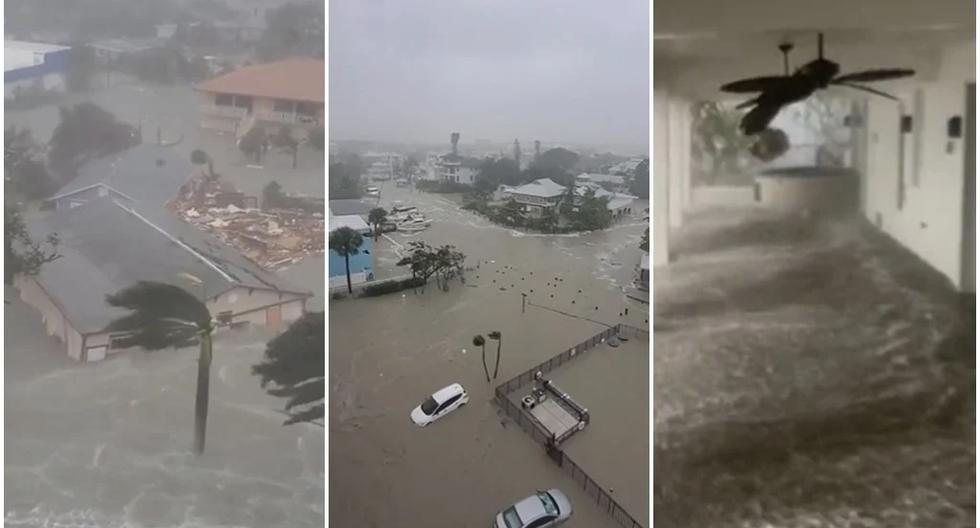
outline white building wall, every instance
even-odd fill
[[[651,250],[654,267],[669,263],[670,200],[669,169],[668,157],[670,153],[668,147],[668,95],[665,88],[654,86],[653,115],[653,138],[654,144],[651,165],[653,180],[652,196],[653,236]]]
[[[866,122],[866,137],[863,142],[867,145],[863,210],[870,221],[929,263],[946,276],[958,287],[962,286],[961,273],[963,216],[962,209],[964,178],[964,138],[952,139],[947,137],[947,121],[957,115],[965,120],[966,100],[966,80],[922,84],[918,88],[922,91],[921,119],[914,123],[915,134],[921,134],[919,160],[916,164],[913,157],[900,153],[900,104],[880,98],[868,99]],[[900,174],[904,180],[904,200],[900,203]],[[915,138],[907,137],[905,143],[907,147],[915,144]],[[900,168],[905,162],[904,175]]]

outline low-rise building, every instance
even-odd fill
[[[98,361],[119,350],[118,339],[122,334],[109,330],[107,325],[127,312],[107,305],[106,296],[145,280],[173,284],[200,295],[221,326],[252,324],[279,326],[297,319],[305,313],[307,300],[312,294],[263,269],[217,239],[184,222],[161,207],[126,204],[112,196],[104,196],[79,206],[57,210],[45,217],[30,219],[29,228],[35,237],[44,237],[54,232],[59,238],[58,259],[45,265],[37,276],[17,276],[14,284],[23,300],[40,312],[47,332],[62,342],[69,357],[81,361]]]
[[[374,266],[373,241],[371,230],[365,219],[356,214],[336,216],[331,215],[328,220],[328,227],[331,232],[346,226],[362,234],[362,243],[357,254],[345,258],[333,250],[329,249],[328,268],[328,281],[330,289],[346,287],[348,264],[350,272],[351,284],[358,284],[372,280],[374,276],[373,272]]]
[[[247,66],[211,79],[198,85],[200,122],[202,128],[221,132],[234,133],[240,138],[256,125],[273,129],[284,127],[291,129],[297,137],[304,137],[314,127],[322,126],[324,118],[324,82],[325,68],[322,60],[304,58]]]
[[[65,46],[34,42],[8,40],[4,42],[4,72],[5,98],[13,98],[23,94],[42,92],[60,92],[66,90],[66,78],[71,47]]]
[[[594,183],[604,187],[609,187],[612,192],[628,192],[628,185],[624,176],[613,174],[582,173],[576,176],[576,184]]]
[[[550,209],[557,207],[568,190],[565,186],[560,185],[549,178],[541,178],[520,186],[504,189],[503,198],[512,199],[523,206],[526,213],[533,215],[539,215]]]

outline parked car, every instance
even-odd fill
[[[412,422],[421,427],[424,427],[448,414],[454,410],[468,403],[468,395],[461,385],[456,382],[444,388],[439,390],[424,400],[421,404],[411,411],[410,416]]]
[[[546,491],[539,491],[535,494],[520,501],[497,514],[494,523],[494,528],[541,528],[558,526],[570,518],[572,514],[572,506],[568,498],[559,489],[550,489]]]

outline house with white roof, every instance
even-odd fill
[[[517,187],[503,189],[504,199],[513,199],[524,207],[525,212],[534,215],[541,215],[547,210],[558,206],[568,189],[548,178],[541,178]]]
[[[335,216],[331,214],[328,219],[328,225],[331,233],[343,227],[348,227],[362,234],[362,244],[357,255],[348,256],[352,284],[357,284],[373,280],[374,276],[373,271],[374,258],[373,251],[373,240],[370,227],[360,215],[354,214]],[[347,259],[331,249],[328,258],[328,280],[330,289],[346,286],[348,264]]]

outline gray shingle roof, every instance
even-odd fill
[[[30,229],[37,237],[54,232],[60,237],[59,253],[63,256],[44,267],[37,278],[42,287],[60,304],[76,329],[84,333],[98,332],[119,315],[119,311],[106,304],[105,296],[143,279],[174,284],[194,291],[194,287],[179,277],[179,273],[188,273],[202,280],[205,294],[210,297],[235,286],[241,286],[301,293],[307,293],[259,267],[233,249],[186,223],[162,208],[135,211],[108,196],[75,208],[58,210],[46,218],[31,222]]]
[[[60,189],[50,200],[56,200],[99,184],[104,184],[144,204],[161,205],[176,197],[179,187],[188,180],[195,170],[188,157],[176,151],[173,147],[151,144],[141,144],[118,154],[90,161],[83,166],[76,177]]]
[[[568,191],[565,187],[548,178],[541,178],[515,188],[510,191],[513,194],[518,194],[548,198],[560,196]]]

